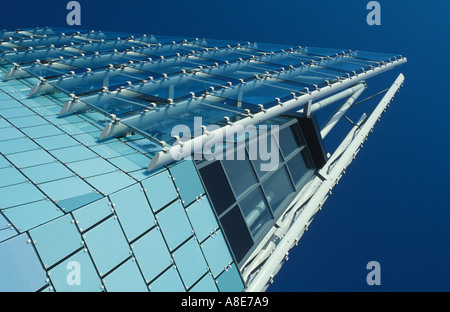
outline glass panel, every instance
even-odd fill
[[[58,206],[66,212],[66,213],[92,202],[104,196],[93,190],[91,186],[78,177],[71,177],[55,181],[44,183],[39,186],[41,190],[51,198],[57,202]]]
[[[33,116],[18,117],[9,119],[9,120],[12,124],[18,128],[21,128],[45,125],[49,123],[44,119],[39,116],[35,115],[31,115]]]
[[[32,127],[21,129],[26,135],[33,139],[61,134],[63,134],[63,132],[54,126],[49,124],[46,125],[33,127]]]
[[[112,172],[118,169],[102,158],[99,157],[70,163],[66,165],[76,173],[83,178],[94,176],[107,173]]]
[[[0,243],[0,255],[2,255],[0,262],[1,263],[0,268],[0,292],[35,292],[46,285],[46,273],[43,269],[39,259],[32,245],[28,243],[28,235],[23,234]]]
[[[230,186],[225,175],[220,162],[216,161],[199,170],[213,204],[216,212],[218,216],[219,216],[236,201],[233,194]]]
[[[207,272],[207,265],[204,258],[201,250],[197,242],[193,237],[174,252],[173,256],[178,270],[180,274],[183,281],[187,288],[190,288],[201,276]]]
[[[68,135],[66,134],[62,134],[60,135],[56,135],[48,137],[36,139],[35,141],[43,148],[47,150],[52,150],[56,149],[69,147],[72,146],[79,145],[79,143]]]
[[[204,196],[197,202],[192,203],[186,210],[190,221],[195,232],[195,234],[199,241],[202,241],[206,238],[217,229],[219,228],[219,226],[215,216],[212,208],[207,198]]]
[[[80,235],[71,216],[72,215],[66,215],[32,230],[30,230],[30,235],[39,254],[46,268],[54,264],[82,246],[82,240]]]
[[[202,250],[212,273],[214,277],[217,277],[233,260],[224,237],[220,230],[210,237],[204,242],[202,244]]]
[[[14,144],[12,144],[12,141],[0,141],[0,150],[1,150],[3,154],[7,155],[9,154],[22,152],[40,148],[39,147],[39,146],[31,140],[27,138],[23,137],[25,138],[19,138],[14,140]]]
[[[49,275],[55,290],[59,292],[102,292],[102,284],[94,266],[88,254],[85,250],[81,250],[53,268],[49,271]],[[79,272],[79,284],[77,281],[77,272]],[[71,272],[73,272],[73,278],[71,273]],[[68,283],[69,280],[72,283]]]
[[[92,146],[92,150],[99,154],[100,155],[105,158],[111,158],[115,157],[128,155],[131,154],[136,153],[136,150],[123,143],[119,141],[114,140],[114,141],[103,144]]]
[[[35,183],[39,184],[56,180],[70,177],[76,175],[68,169],[63,165],[57,162],[31,167],[22,170],[23,173],[31,180]]]
[[[124,173],[120,171],[117,171],[109,173],[100,175],[86,179],[86,181],[92,185],[98,190],[104,194],[110,194],[123,188],[124,188],[136,182],[132,178]]]
[[[136,184],[111,195],[110,196],[111,201],[129,242],[133,240],[156,224],[153,214],[140,184]]]
[[[21,117],[35,115],[35,113],[26,107],[22,107],[24,106],[21,107],[5,109],[1,109],[1,114],[3,118],[8,119],[19,117]]]
[[[169,168],[171,174],[174,179],[175,184],[178,189],[181,199],[184,203],[185,207],[186,206],[197,198],[204,194],[205,192],[202,185],[195,167],[193,161],[187,160]]]
[[[56,157],[57,159],[63,163],[68,163],[98,157],[98,156],[89,149],[81,145],[76,145],[78,146],[74,146],[66,148],[56,150],[52,150],[50,153]]]
[[[302,137],[301,131],[298,124],[293,125],[280,130],[279,136],[280,146],[284,156],[287,157],[300,147],[304,145]]]
[[[139,170],[146,170],[150,162],[150,158],[139,153],[135,153],[125,156],[108,159],[112,164],[119,168],[123,171],[128,172]]]
[[[8,127],[4,128],[1,128],[0,131],[0,141],[2,141],[20,138],[22,137],[26,137],[20,131],[13,127]]]
[[[51,156],[52,155],[41,149],[37,149],[39,150],[35,150],[19,153],[8,155],[7,158],[12,162],[13,162],[16,167],[20,168],[24,168],[32,166],[54,162],[57,160]]]
[[[129,246],[117,220],[111,217],[84,234],[84,238],[87,245],[88,249],[101,276],[105,274],[131,255]]]
[[[172,264],[172,259],[159,229],[155,228],[133,243],[132,248],[135,256],[145,278],[147,283],[152,280],[164,270]]]
[[[171,176],[167,170],[166,170],[142,181],[144,188],[153,211],[159,211],[163,207],[178,197],[178,195],[173,182]]]
[[[0,188],[5,186],[12,185],[20,183],[23,183],[27,181],[25,177],[20,173],[20,171],[12,167],[5,167],[7,168],[0,169]]]
[[[54,204],[50,201],[44,200],[22,205],[7,209],[4,209],[3,212],[10,221],[20,232],[23,232],[37,226],[63,215],[60,209]]]
[[[110,292],[148,292],[149,290],[142,276],[136,263],[133,259],[129,259],[129,260],[116,269],[103,280],[107,291]]]
[[[158,223],[161,228],[162,233],[170,249],[173,250],[190,236],[192,235],[192,229],[183,207],[178,200],[161,211],[157,215],[157,219]]]
[[[112,214],[112,208],[108,199],[105,197],[95,202],[85,206],[72,212],[72,213],[81,232],[86,230],[93,226],[97,223],[106,218]]]
[[[223,228],[228,241],[231,246],[233,253],[235,257],[238,262],[242,260],[246,253],[249,251],[253,244],[253,241],[251,237],[246,224],[242,216],[238,206],[236,206],[220,219]]]
[[[186,290],[177,271],[175,267],[171,267],[154,281],[150,286],[150,292],[185,292]]]
[[[1,209],[24,204],[29,202],[38,201],[46,198],[35,186],[29,183],[21,183],[23,184],[18,184],[11,186],[4,187],[0,188],[0,207]],[[21,196],[17,196],[16,194],[21,194]]]
[[[307,167],[304,158],[306,155],[307,151],[306,149],[301,151],[302,152],[295,155],[294,157],[287,162],[287,165],[295,184],[298,185],[307,174],[308,173],[312,171]]]
[[[239,292],[243,290],[244,286],[239,272],[235,264],[233,263],[231,267],[228,270],[223,272],[216,280],[218,287],[220,292]]]
[[[284,200],[286,200],[289,196],[295,190],[285,167],[286,166],[282,166],[278,171],[274,173],[263,183],[263,187],[268,201],[272,209],[275,213],[280,207]]]
[[[249,160],[245,159],[246,160],[223,160],[222,163],[233,190],[237,199],[241,195],[257,182],[255,174]]]
[[[253,237],[257,237],[258,235],[264,228],[272,218],[272,216],[263,195],[262,190],[258,187],[255,189],[240,202],[240,206],[246,222]]]
[[[190,292],[218,292],[218,290],[214,280],[210,274],[206,274],[197,284],[190,289]]]

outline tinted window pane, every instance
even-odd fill
[[[283,129],[282,129],[279,134],[280,140],[280,146],[284,156],[286,157],[292,153],[295,150],[304,144],[302,138],[300,129],[297,123],[291,126]]]
[[[229,207],[235,202],[235,200],[230,187],[223,171],[221,164],[217,161],[199,170],[201,175],[212,201],[217,214],[220,215]]]
[[[226,160],[222,161],[225,170],[230,181],[233,190],[237,198],[257,182],[255,174],[249,160]]]
[[[264,190],[267,196],[267,200],[268,200],[274,212],[278,210],[283,201],[294,191],[293,187],[285,166],[283,166],[263,183]]]
[[[269,209],[265,200],[262,192],[260,188],[258,187],[250,194],[243,199],[240,204],[245,220],[253,236],[256,237],[264,227],[272,218]]]
[[[307,155],[307,150],[302,150],[302,152],[297,154],[291,159],[286,163],[288,167],[295,184],[298,185],[302,179],[310,170],[311,169],[308,169],[304,160],[305,155]]]
[[[242,260],[245,255],[253,245],[252,239],[249,233],[245,222],[239,210],[239,206],[235,206],[232,210],[228,212],[225,216],[221,218],[221,222],[223,226],[226,236],[230,244],[233,251],[235,257],[238,262]]]

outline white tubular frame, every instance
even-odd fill
[[[399,59],[354,76],[353,77],[341,80],[337,83],[332,84],[279,104],[273,107],[249,116],[232,124],[239,125],[244,127],[250,125],[257,125],[270,119],[295,110],[311,101],[315,101],[347,88],[349,88],[367,79],[391,69],[407,62],[406,58]],[[196,148],[203,147],[207,142],[210,144],[216,143],[224,137],[226,133],[232,132],[230,124],[221,128],[194,138],[185,142],[181,145],[175,145],[170,148],[157,153],[152,159],[148,167],[148,171],[152,171],[158,168],[173,162],[178,159],[187,158],[193,154]],[[174,155],[178,156],[175,159]]]
[[[404,76],[400,74],[379,103],[370,115],[360,127],[355,126],[333,155],[319,173],[322,178],[316,177],[309,185],[309,189],[306,193],[312,189],[316,189],[315,190],[307,203],[303,205],[305,194],[300,198],[299,202],[301,201],[297,217],[276,246],[265,254],[270,253],[263,260],[251,266],[251,262],[247,263],[243,271],[250,271],[247,276],[253,275],[247,281],[246,292],[254,292],[265,291],[271,283],[273,278],[287,259],[290,249],[296,245],[315,215],[320,209],[328,197],[332,189],[337,183],[344,173],[346,169],[354,159],[376,124],[380,120],[381,116],[403,84],[404,80]]]

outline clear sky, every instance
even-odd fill
[[[406,75],[405,85],[333,193],[276,278],[269,291],[450,291],[450,203],[448,195],[450,172],[449,108],[447,71],[449,67],[450,27],[450,2],[438,0],[429,2],[413,0],[381,1],[381,26],[369,26],[366,22],[368,0],[288,0],[283,1],[249,0],[146,1],[142,0],[113,1],[99,0],[81,0],[81,28],[111,31],[277,43],[400,53],[408,58],[408,63],[375,82],[386,87],[391,83],[401,71]],[[55,0],[1,2],[0,28],[11,29],[40,26],[55,26],[66,27],[67,1]],[[381,286],[368,286],[366,282],[367,263],[373,260],[379,262],[381,267]]]

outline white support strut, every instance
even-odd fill
[[[246,292],[256,292],[266,290],[274,274],[279,269],[290,249],[294,247],[299,238],[303,233],[308,222],[318,210],[329,193],[350,163],[351,163],[361,147],[362,143],[366,140],[371,131],[376,124],[384,110],[385,110],[403,83],[404,77],[401,73],[379,103],[360,128],[358,132],[345,150],[335,163],[333,168],[327,175],[327,179],[323,181],[312,197],[304,207],[301,213],[271,254],[258,271],[255,277],[247,287]],[[325,170],[330,164],[330,159],[323,169]]]

